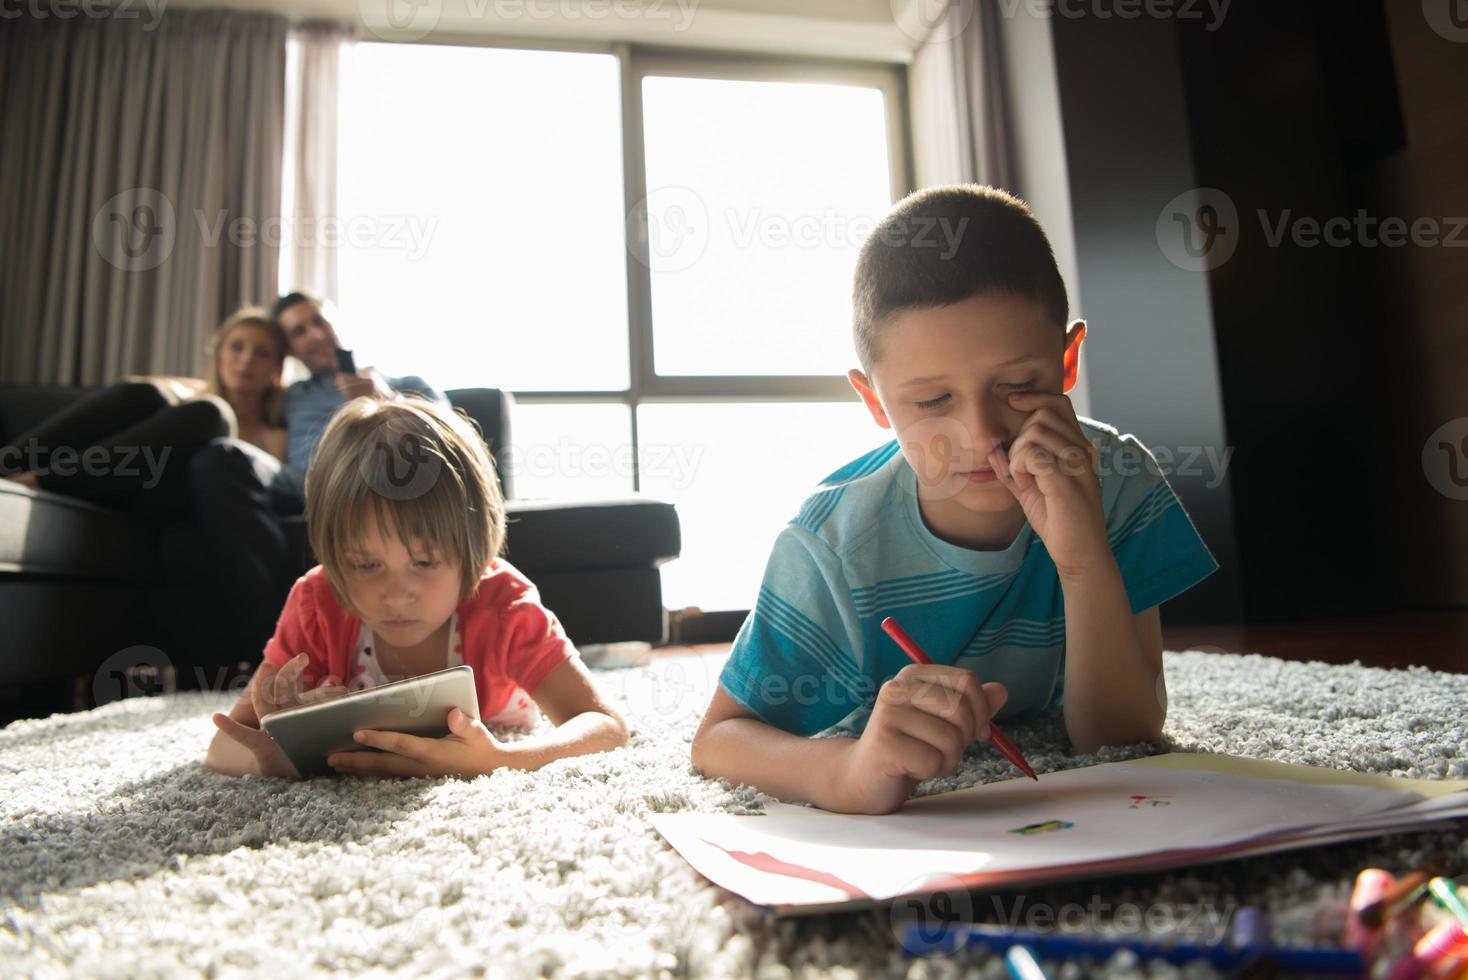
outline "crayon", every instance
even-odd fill
[[[915,664],[933,664],[932,660],[902,627],[891,617],[886,617],[880,624],[882,629],[889,634],[903,651]],[[1038,781],[1037,774],[1010,740],[991,721],[990,726],[990,741],[1007,759],[1031,779]]]

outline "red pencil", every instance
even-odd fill
[[[914,663],[923,664],[933,664],[932,660],[904,629],[891,617],[885,617],[881,623],[881,627],[899,646]],[[1038,778],[1035,772],[1012,742],[991,721],[990,726],[990,741],[1003,755],[1025,774],[1038,782]]]

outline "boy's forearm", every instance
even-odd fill
[[[692,761],[706,776],[751,785],[768,794],[784,800],[801,800],[835,812],[858,812],[864,809],[859,801],[852,799],[845,776],[848,755],[855,748],[856,740],[848,738],[807,738],[782,731],[753,718],[737,717],[720,720],[699,733],[693,742]]]
[[[1119,567],[1113,557],[1082,574],[1061,578],[1064,599],[1066,650],[1064,713],[1068,734],[1077,750],[1088,753],[1106,744],[1128,744],[1158,738],[1165,718],[1165,706],[1157,695],[1160,664],[1151,664],[1139,638]]]
[[[601,711],[586,711],[569,719],[546,734],[500,745],[486,770],[500,767],[524,770],[536,770],[557,759],[608,751],[626,744],[629,736],[627,725],[619,716]]]

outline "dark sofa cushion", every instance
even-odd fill
[[[549,571],[583,571],[644,566],[651,568],[678,556],[681,546],[679,521],[673,504],[648,498],[631,497],[583,502],[508,500],[505,558],[533,579],[535,573]],[[315,564],[308,542],[304,516],[294,516],[281,519],[295,566],[303,572]]]
[[[10,481],[0,480],[0,571],[31,576],[59,576],[69,578],[141,584],[150,580],[155,569],[153,544],[143,525],[127,514],[81,500],[42,490],[31,490]]]
[[[640,566],[656,566],[679,555],[681,548],[680,524],[673,504],[648,498],[628,497],[584,502],[517,500],[507,502],[507,559],[528,574],[550,571],[579,571]]]

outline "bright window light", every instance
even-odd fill
[[[500,464],[512,466],[514,491],[517,498],[592,499],[628,495],[633,488],[630,412],[625,404],[516,404],[512,423],[510,458]]]
[[[642,488],[645,493],[676,502],[682,530],[682,558],[662,567],[664,602],[671,609],[695,606],[708,610],[753,608],[772,542],[820,480],[849,461],[891,439],[890,431],[879,429],[853,393],[850,403],[645,404],[639,407],[639,438],[643,460]]]
[[[483,386],[519,390],[621,390],[629,384],[625,220],[618,60],[613,55],[419,44],[355,44],[342,87],[339,192],[343,239],[339,265],[341,330],[344,344],[358,349],[358,362],[394,374],[418,373],[439,387]]]
[[[881,90],[839,85],[651,76],[643,79],[649,245],[656,371],[662,375],[841,375],[852,365],[850,282],[860,246],[892,203],[886,120]]]

